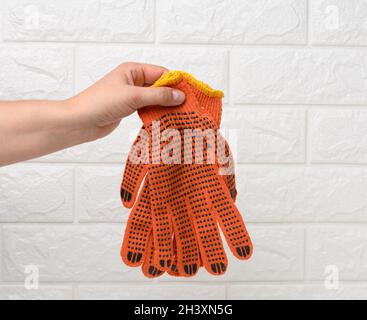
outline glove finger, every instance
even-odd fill
[[[180,275],[177,266],[178,262],[177,251],[176,238],[174,234],[173,239],[173,261],[171,267],[167,272],[170,275],[174,277],[180,277]]]
[[[177,266],[180,276],[189,277],[196,275],[199,269],[200,261],[200,253],[193,225],[184,199],[177,197],[172,203],[173,214],[172,218],[175,237],[175,243],[177,251]]]
[[[140,187],[143,180],[146,175],[147,171],[147,163],[149,163],[149,148],[147,148],[149,139],[146,132],[143,128],[140,132],[131,149],[129,155],[125,168],[123,179],[121,185],[121,198],[123,205],[127,208],[132,208],[135,202]]]
[[[217,223],[215,217],[212,212],[205,193],[201,190],[190,196],[190,199],[186,199],[187,205],[192,215],[193,220],[202,259],[204,266],[208,272],[214,275],[221,275],[225,273],[227,269],[228,263],[227,257],[225,252]]]
[[[228,244],[232,252],[238,259],[247,260],[251,257],[253,250],[253,246],[249,235],[246,229],[244,221],[233,201],[226,191],[226,185],[219,179],[218,179],[211,182],[211,192],[209,192],[209,198],[217,219]]]
[[[139,266],[143,263],[145,256],[149,238],[152,228],[152,221],[149,186],[147,180],[144,186],[137,202],[130,215],[125,232],[124,238],[121,251],[121,255],[122,259],[126,265],[134,267]]]
[[[142,271],[145,276],[149,278],[156,278],[161,276],[165,273],[154,265],[154,251],[155,249],[154,244],[153,233],[151,232],[149,236],[147,251],[144,262],[142,266]]]
[[[225,184],[228,191],[227,192],[229,191],[230,195],[234,202],[237,198],[237,191],[236,187],[235,176],[233,175],[224,175],[220,177],[223,179],[223,180]]]
[[[158,266],[162,271],[168,271],[171,266],[173,258],[173,245],[172,241],[173,237],[173,229],[171,217],[172,212],[170,208],[169,204],[165,204],[160,201],[152,201],[152,207],[153,229],[153,235],[155,247],[154,254],[154,265]]]
[[[231,151],[228,143],[218,131],[217,138],[217,152],[216,163],[219,168],[219,173],[226,185],[228,189],[233,200],[236,201],[237,193],[235,173],[235,163],[233,155]]]

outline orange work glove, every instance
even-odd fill
[[[149,278],[157,278],[165,273],[160,267],[154,264],[154,246],[153,231],[151,207],[150,203],[149,178],[146,177],[142,190],[129,217],[122,252],[122,256],[127,265],[134,267],[142,265],[142,270],[144,275]],[[226,156],[229,160],[226,165],[219,165],[226,170],[226,174],[221,176],[225,183],[232,197],[235,201],[237,194],[234,171],[234,160],[226,141]],[[170,275],[178,277],[179,276],[187,277],[195,275],[197,270],[188,270],[180,274],[177,266],[178,262],[176,241],[174,236],[173,240],[174,254],[172,266],[168,272]],[[131,176],[133,171],[134,166],[128,158],[128,163],[126,167],[125,176]]]
[[[160,158],[165,146],[159,148],[158,159],[152,145],[148,152],[149,164],[133,164],[133,168],[125,173],[121,194],[126,207],[130,207],[134,204],[140,185],[146,175],[149,182],[145,184],[138,202],[144,203],[145,188],[149,188],[150,198],[150,206],[146,206],[147,214],[140,215],[131,226],[142,233],[129,241],[125,241],[122,250],[122,257],[126,263],[139,265],[143,259],[146,245],[141,239],[149,239],[150,230],[147,216],[151,213],[151,219],[153,223],[153,265],[158,265],[163,272],[169,269],[174,258],[173,233],[175,235],[177,251],[177,267],[180,273],[195,274],[201,262],[210,273],[217,275],[226,272],[228,262],[223,247],[218,227],[218,222],[234,255],[241,259],[248,259],[252,253],[252,245],[240,214],[234,204],[223,180],[219,175],[219,168],[216,163],[192,164],[163,164]],[[210,106],[217,108],[221,103],[222,95],[186,74],[178,72],[172,72],[165,75],[156,85],[174,87],[186,92],[187,100],[183,106],[170,108],[152,107],[143,109],[139,114],[148,133],[143,139],[154,141],[154,121],[160,120],[159,136],[168,128],[177,130],[180,137],[184,137],[185,130],[191,129],[206,130],[210,129],[214,131],[218,128],[216,119],[209,113]],[[125,237],[129,238],[130,231],[128,226]],[[186,159],[187,153],[183,152],[182,160]],[[177,141],[173,139],[175,148]],[[196,158],[196,152],[192,156]]]

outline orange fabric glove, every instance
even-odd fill
[[[144,184],[143,190],[139,197],[138,203],[145,203],[144,197],[150,193],[150,204],[144,207],[145,212],[134,216],[126,231],[124,244],[121,252],[123,260],[130,265],[139,265],[144,259],[145,250],[151,231],[150,226],[153,225],[153,247],[152,266],[158,265],[161,271],[169,270],[175,255],[173,240],[175,234],[177,253],[177,268],[180,274],[194,275],[202,262],[209,272],[216,275],[224,273],[227,268],[227,258],[224,251],[218,227],[218,222],[234,255],[241,259],[248,259],[252,253],[252,244],[240,215],[222,178],[220,178],[218,164],[163,164],[154,154],[154,144],[149,151],[149,164],[134,164],[125,172],[121,195],[125,206],[130,207],[134,204],[141,183],[146,174],[149,183]],[[170,108],[152,107],[146,108],[139,112],[149,135],[142,139],[154,140],[154,132],[153,121],[160,120],[159,134],[164,133],[167,128],[175,129],[182,138],[186,129],[216,130],[221,119],[215,119],[216,114],[210,112],[210,108],[218,109],[221,104],[221,94],[213,90],[186,74],[178,72],[172,72],[165,75],[156,85],[164,85],[178,88],[186,93],[187,100],[183,106]],[[183,152],[182,161],[189,154]],[[134,237],[131,238],[131,227],[134,231]],[[165,151],[161,146],[160,151]]]
[[[144,275],[150,278],[159,277],[164,273],[159,266],[154,265],[154,244],[152,231],[149,233],[152,228],[152,221],[149,211],[145,209],[151,205],[147,203],[149,189],[144,184],[140,197],[136,203],[130,215],[125,236],[124,244],[122,252],[123,258],[127,265],[135,267],[143,264],[142,268]],[[121,190],[122,199],[126,207],[130,207],[135,202],[136,192],[134,196],[127,190],[137,190],[140,184],[140,179],[131,180],[131,176],[140,177],[146,173],[146,167],[142,165],[135,165],[131,162],[130,157],[128,158]],[[226,149],[225,158],[220,161],[226,165],[220,165],[221,168],[226,169],[226,173],[222,177],[226,184],[234,201],[237,194],[234,171],[234,160],[229,148],[228,143],[224,140]],[[180,275],[177,268],[177,246],[173,238],[174,254],[174,261],[169,273],[174,276],[193,276],[196,271],[196,267]],[[213,105],[209,104],[204,104],[208,109],[212,117],[216,120],[219,128],[222,111],[222,105],[217,103]],[[134,145],[140,142],[139,136]],[[148,183],[148,177],[146,177],[145,184]],[[126,250],[127,245],[132,251]],[[134,180],[137,184],[133,188]],[[139,200],[144,198],[144,202]]]
[[[157,278],[165,273],[160,267],[154,264],[154,246],[152,217],[150,201],[149,178],[146,177],[142,190],[129,217],[123,245],[122,256],[127,265],[134,267],[142,265],[142,270],[144,275],[149,278]],[[221,176],[225,183],[234,201],[237,194],[234,171],[234,160],[230,152],[228,144],[226,142],[226,156],[229,160],[228,164],[220,167],[228,168],[228,172],[233,172],[233,174],[227,174]],[[172,265],[168,273],[173,276],[180,277],[178,276],[187,277],[194,276],[197,270],[188,270],[180,274],[177,267],[178,261],[176,240],[174,236],[173,241],[174,254]],[[125,172],[125,176],[131,176],[133,166],[129,159]]]

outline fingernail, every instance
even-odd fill
[[[172,96],[174,101],[179,103],[183,103],[185,99],[186,98],[184,93],[181,91],[177,90],[173,90],[172,92]]]

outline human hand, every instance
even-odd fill
[[[93,85],[78,95],[66,101],[68,108],[73,115],[73,121],[76,121],[78,126],[86,135],[85,140],[89,141],[104,137],[113,131],[119,124],[123,118],[128,116],[143,107],[152,105],[169,106],[174,106],[182,104],[186,98],[183,92],[170,88],[153,88],[149,87],[168,69],[158,66],[135,63],[124,63]]]

